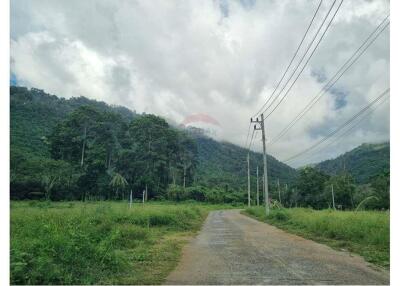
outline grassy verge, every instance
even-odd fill
[[[209,210],[227,208],[227,206],[188,204],[134,204],[130,210],[126,203],[110,202],[83,203],[79,202],[59,203],[35,202],[11,202],[11,284],[160,284],[178,262],[182,246],[200,227]]]
[[[245,209],[245,213],[259,220],[269,223],[287,231],[328,245],[336,249],[345,249],[363,256],[368,261],[382,267],[389,268],[390,259],[390,233],[389,212],[367,211],[355,212],[349,211],[315,210],[299,208],[290,209],[272,210],[267,218],[263,207],[253,207]]]

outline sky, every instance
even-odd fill
[[[259,1],[253,0],[174,1],[120,0],[53,1],[49,0],[12,0],[11,5],[11,83],[41,89],[51,94],[67,98],[82,96],[124,106],[136,111],[156,114],[179,124],[192,114],[204,114],[219,122],[216,138],[245,146],[250,118],[259,110],[276,86],[295,51],[320,1],[316,0]],[[311,146],[346,121],[389,87],[390,50],[389,45],[389,26],[345,74],[287,134],[274,144],[267,144],[267,152],[281,161]],[[317,49],[286,97],[266,121],[266,140],[274,138],[319,91],[366,38],[389,13],[389,1],[345,0]],[[289,163],[295,167],[334,157],[361,144],[388,141],[390,136],[389,119],[390,102],[386,100],[348,134],[336,143],[308,156],[301,157]],[[298,54],[303,53],[334,0],[324,0]],[[261,152],[260,134],[256,134],[252,149]]]

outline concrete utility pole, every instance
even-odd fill
[[[132,189],[130,192],[130,199],[129,208],[133,207],[132,206]]]
[[[288,186],[286,182],[285,187],[285,192],[286,196],[288,196]],[[289,198],[289,197],[286,198],[290,199]]]
[[[257,173],[256,171],[257,175],[257,192],[256,194],[257,206],[259,206],[259,174],[258,165],[257,167]]]
[[[247,158],[248,174],[248,207],[250,207],[250,202],[251,198],[250,193],[250,160],[249,153],[247,154]]]
[[[265,198],[265,184],[263,183],[265,183],[264,179],[264,175],[263,173],[262,179],[262,183],[263,189],[262,190]]]
[[[333,184],[331,186],[332,200],[333,209],[336,210],[335,205],[334,195],[334,191]]]
[[[277,184],[278,191],[279,197],[279,201],[281,205],[281,199],[280,186],[279,179],[278,177]]]
[[[268,188],[268,184],[267,163],[266,150],[265,133],[264,116],[265,115],[261,114],[261,119],[260,121],[257,117],[254,121],[251,117],[251,123],[255,123],[254,129],[256,130],[260,130],[261,128],[262,133],[263,153],[264,174],[263,183],[264,181],[264,189],[265,207],[266,215],[270,214],[269,213],[269,207]],[[256,126],[258,123],[259,127]]]

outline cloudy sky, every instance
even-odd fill
[[[244,147],[250,117],[256,113],[274,89],[295,51],[318,5],[320,0],[291,1],[222,0],[206,1],[91,0],[80,1],[12,0],[11,5],[11,79],[19,85],[43,89],[49,93],[68,98],[81,95],[113,104],[123,105],[138,112],[154,113],[179,123],[192,114],[206,114],[220,122],[218,137]],[[269,153],[282,160],[312,145],[349,118],[389,87],[389,26],[362,56],[287,135],[275,144],[267,147]],[[287,96],[266,122],[268,139],[275,137],[326,83],[364,40],[389,13],[389,1],[345,0],[318,48]],[[341,140],[314,154],[291,162],[294,167],[331,157],[348,150],[364,142],[380,142],[389,139],[389,99],[363,120],[361,124]],[[334,0],[323,0],[322,4],[303,46],[307,46]],[[262,149],[258,134],[253,146],[257,151]]]

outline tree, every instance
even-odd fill
[[[109,185],[116,189],[115,198],[118,199],[118,192],[119,190],[123,191],[128,185],[128,183],[126,179],[120,174],[119,173],[115,173]],[[122,198],[124,194],[125,193],[122,193]]]
[[[46,200],[50,200],[51,197],[51,193],[55,185],[57,178],[53,176],[49,176],[47,175],[43,177],[42,182],[43,187],[45,192],[45,196]]]
[[[318,209],[326,207],[326,201],[324,197],[325,182],[329,179],[329,176],[311,167],[306,167],[301,169],[296,184],[296,190],[298,198],[297,204],[300,206],[317,208]]]
[[[336,207],[339,206],[343,209],[354,209],[355,207],[354,195],[356,187],[354,183],[354,178],[349,174],[342,174],[344,175],[335,176],[331,177],[327,182],[326,180],[324,196],[326,202],[326,206],[332,206],[332,187],[333,185],[335,203]]]
[[[187,181],[193,178],[195,166],[196,166],[197,147],[195,143],[192,139],[188,137],[184,134],[177,134],[178,140],[178,147],[179,145],[178,154],[178,163],[181,167],[183,171],[183,188],[186,189]]]
[[[390,174],[388,170],[385,170],[385,171],[378,175],[374,177],[371,186],[373,190],[374,195],[378,198],[378,201],[372,202],[371,203],[371,207],[379,209],[389,209],[390,207]]]
[[[96,135],[96,126],[101,120],[101,113],[93,107],[87,106],[83,106],[73,112],[63,121],[56,126],[49,137],[50,147],[50,152],[53,158],[65,160],[72,162],[79,163],[82,168],[85,161],[86,148],[91,147]]]
[[[140,118],[135,120],[129,125],[128,134],[128,138],[126,146],[119,154],[117,166],[117,171],[124,175],[135,191],[139,193],[147,187],[149,191],[149,196],[164,196],[167,188],[171,182],[175,182],[177,177],[182,175],[182,182],[192,179],[195,162],[195,155],[192,151],[197,146],[184,133],[171,128],[165,120],[159,117],[152,115],[145,115]]]

